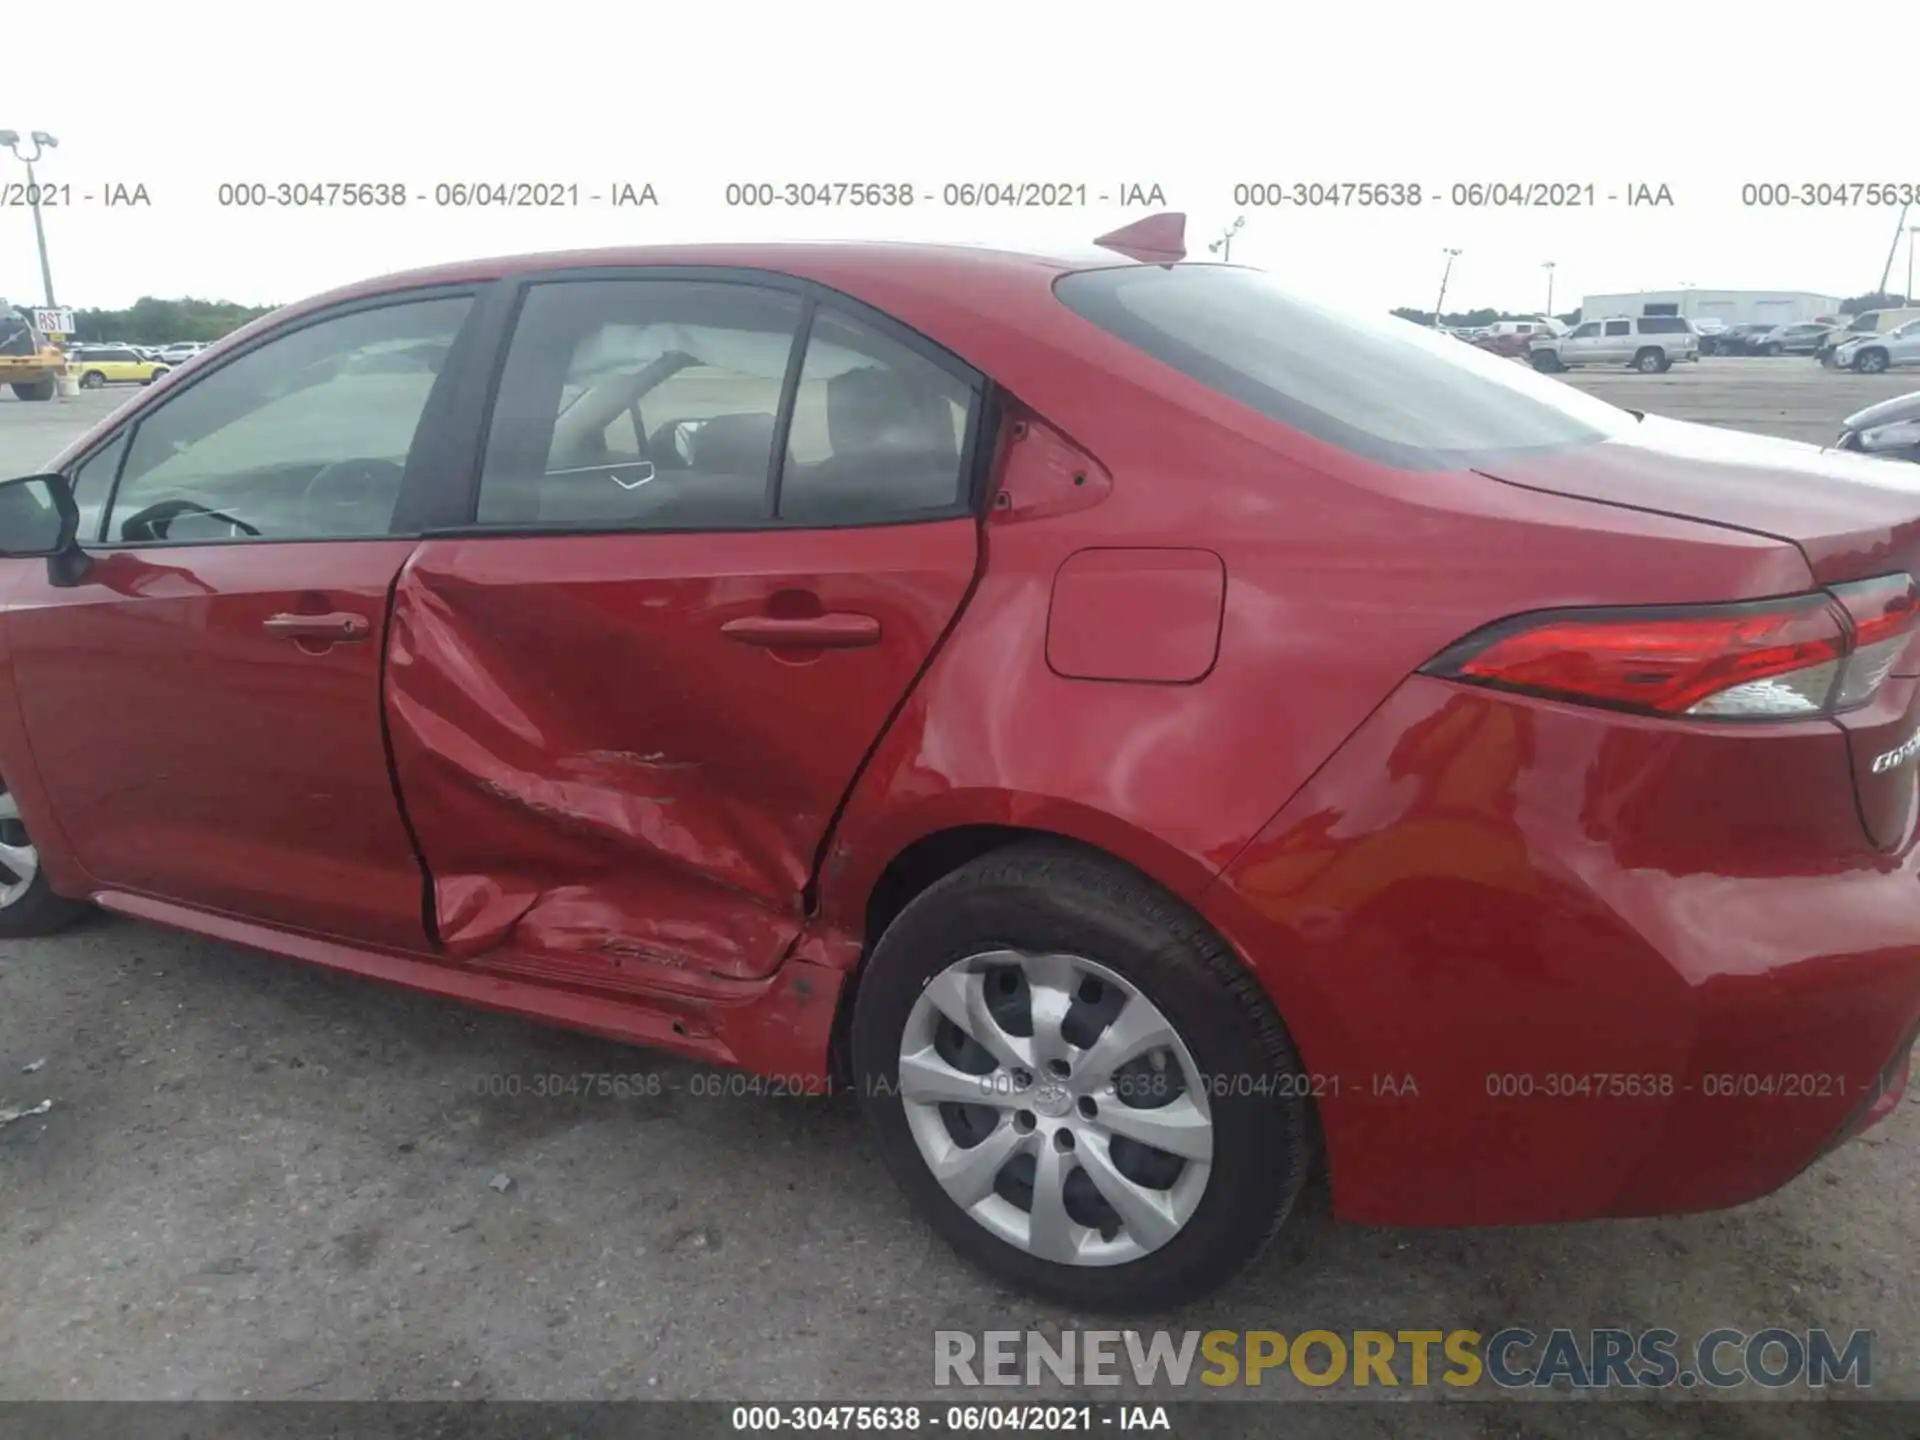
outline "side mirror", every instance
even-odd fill
[[[59,474],[39,474],[0,482],[0,557],[17,558],[44,557],[48,563],[49,582],[58,587],[77,585],[91,563],[78,543],[79,513],[67,478]]]

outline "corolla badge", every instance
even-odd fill
[[[1897,747],[1874,757],[1871,766],[1871,773],[1881,774],[1898,766],[1920,754],[1920,730],[1916,730],[1907,740]]]

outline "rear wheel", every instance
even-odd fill
[[[23,938],[50,934],[71,923],[87,909],[85,905],[53,893],[40,867],[39,856],[20,818],[18,805],[12,792],[0,780],[0,938]]]
[[[1649,347],[1637,353],[1633,363],[1635,369],[1642,373],[1650,374],[1663,372],[1670,367],[1670,363],[1663,351],[1653,347]]]
[[[52,376],[39,381],[11,383],[11,388],[16,397],[23,401],[48,401],[54,398],[56,391],[56,381]]]
[[[1290,1215],[1309,1171],[1313,1128],[1296,1055],[1265,994],[1197,915],[1125,866],[1060,842],[1030,842],[982,857],[939,882],[910,903],[879,940],[857,995],[852,1026],[853,1068],[885,1161],[925,1216],[962,1255],[1011,1284],[1071,1306],[1140,1312],[1180,1304],[1218,1288],[1254,1258]]]

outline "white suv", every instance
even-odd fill
[[[1587,365],[1623,365],[1648,374],[1667,372],[1675,362],[1699,360],[1699,336],[1688,319],[1676,316],[1642,316],[1583,321],[1562,337],[1537,339],[1529,347],[1529,359],[1536,369],[1549,372]]]
[[[1848,339],[1833,350],[1833,367],[1877,374],[1891,368],[1920,365],[1920,319],[1912,319],[1887,333],[1864,335]]]

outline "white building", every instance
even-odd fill
[[[1790,324],[1839,313],[1840,298],[1806,292],[1717,290],[1686,288],[1678,290],[1585,296],[1580,311],[1583,320],[1620,316],[1677,315],[1692,319],[1713,318],[1728,324],[1763,322]]]

